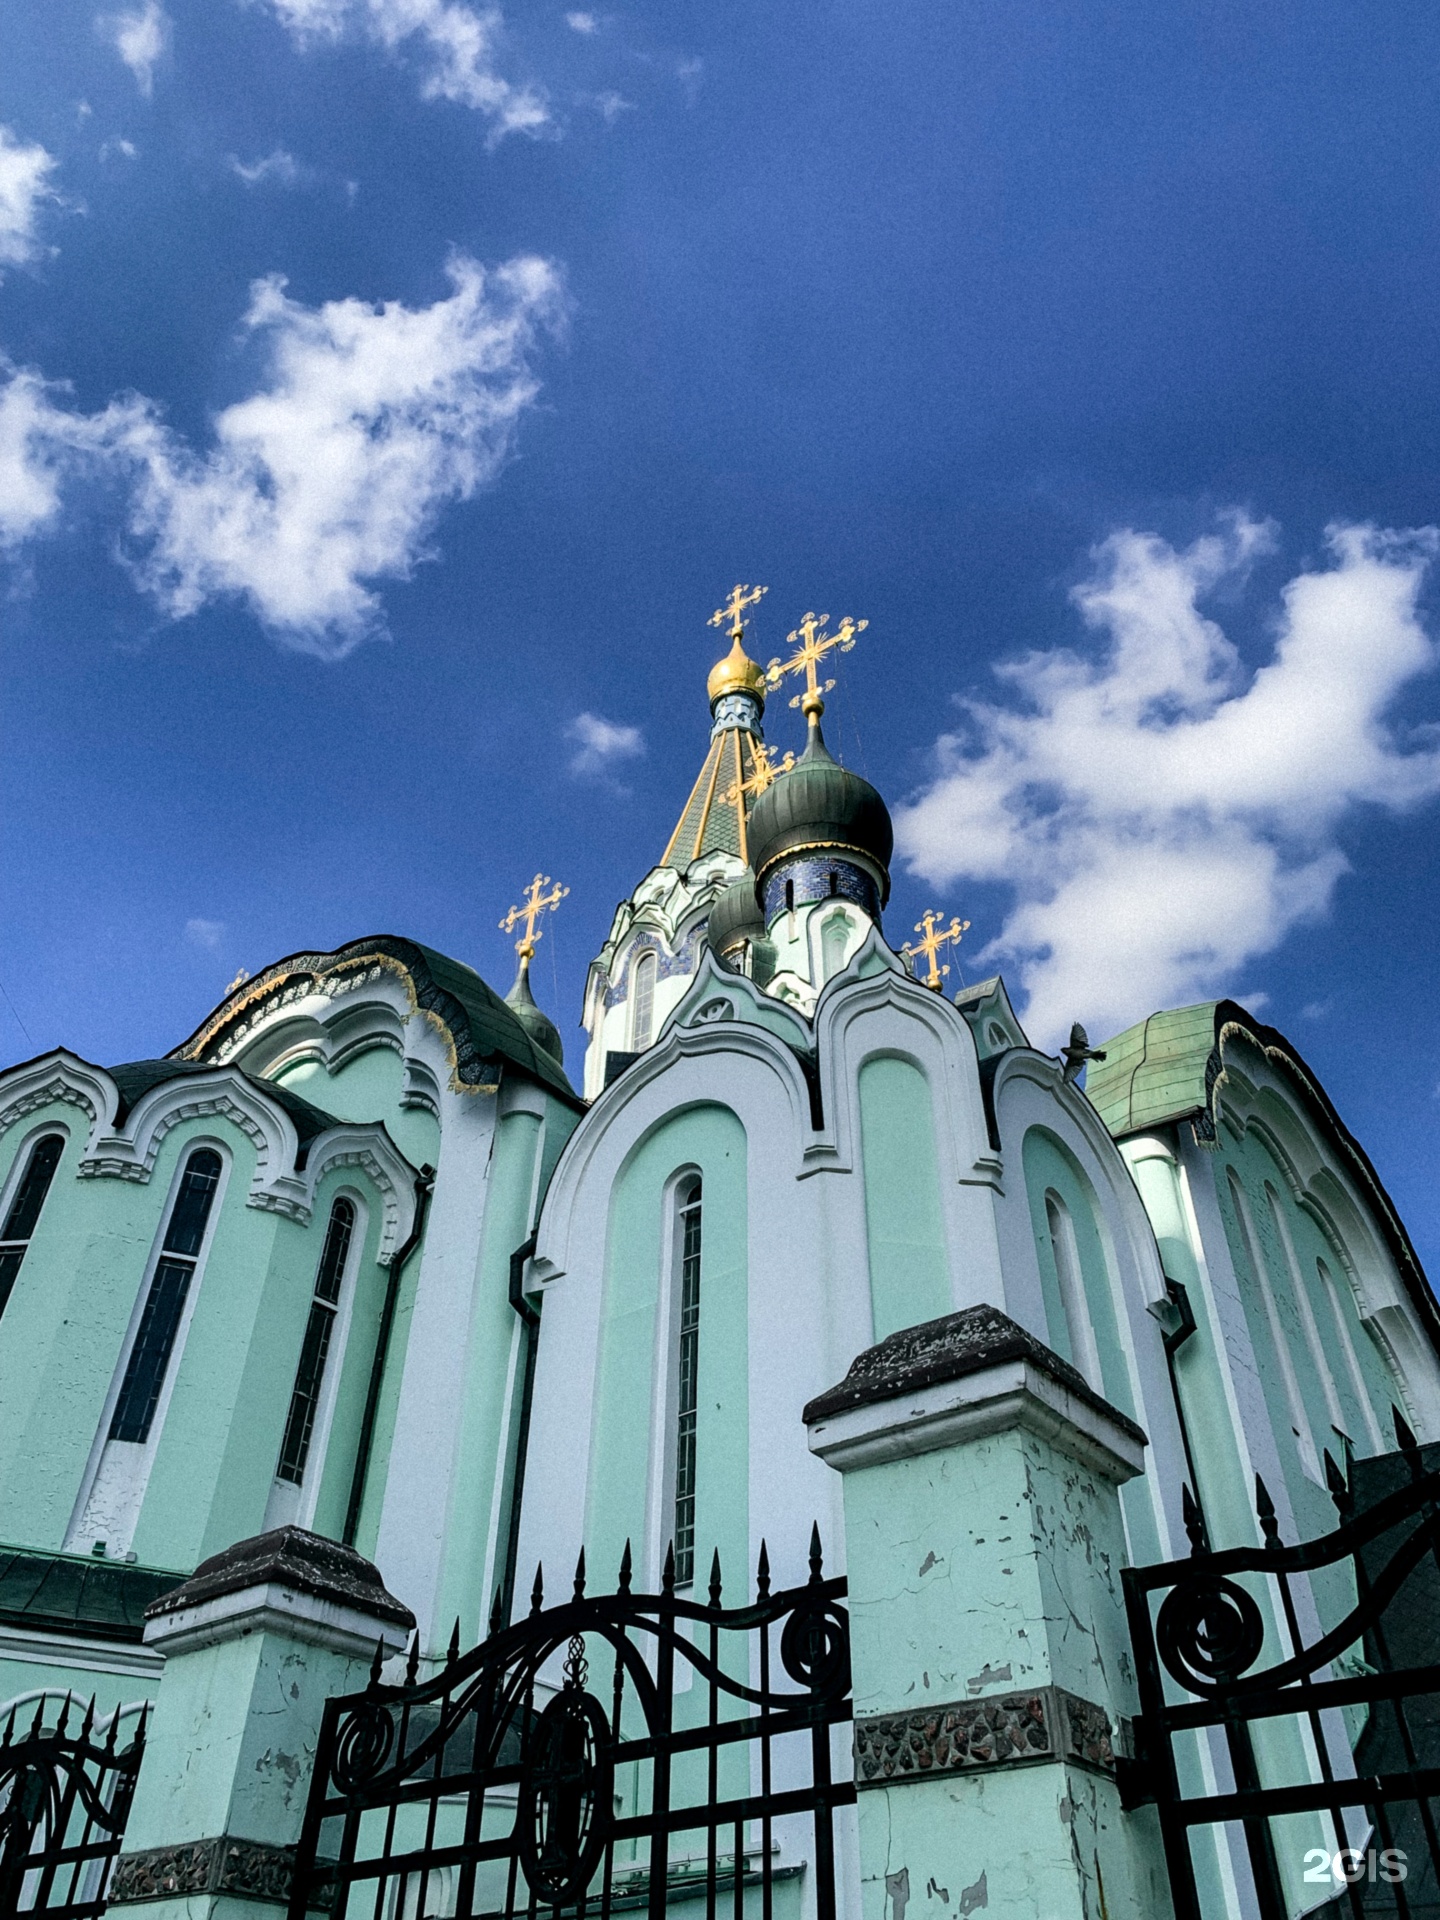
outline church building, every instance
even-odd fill
[[[909,949],[886,923],[893,836],[885,799],[826,746],[823,674],[864,625],[805,619],[767,672],[746,651],[748,594],[737,588],[721,620],[727,646],[693,712],[698,772],[669,840],[620,906],[585,981],[580,1058],[532,996],[529,960],[563,891],[539,875],[508,924],[519,933],[517,979],[503,997],[463,961],[396,934],[285,956],[245,980],[163,1057],[103,1066],[60,1048],[0,1072],[0,1723],[8,1743],[85,1714],[117,1750],[148,1726],[130,1823],[84,1910],[249,1920],[294,1909],[288,1869],[231,1886],[225,1859],[295,1857],[318,1733],[278,1762],[256,1693],[236,1723],[249,1783],[197,1812],[185,1786],[232,1668],[210,1667],[204,1713],[182,1730],[178,1670],[241,1644],[199,1621],[270,1539],[263,1632],[280,1632],[282,1572],[327,1542],[374,1583],[383,1686],[427,1685],[457,1654],[568,1597],[582,1547],[591,1584],[707,1606],[738,1606],[759,1562],[775,1592],[848,1577],[853,1690],[831,1748],[850,1801],[835,1816],[832,1867],[778,1815],[785,1915],[900,1920],[1302,1913],[1330,1896],[1303,1884],[1305,1848],[1369,1847],[1383,1825],[1353,1795],[1340,1828],[1290,1801],[1269,1821],[1221,1811],[1192,1841],[1184,1895],[1172,1828],[1146,1795],[1145,1686],[1132,1570],[1329,1535],[1372,1461],[1423,1460],[1440,1437],[1440,1312],[1408,1235],[1373,1166],[1295,1047],[1230,1000],[1161,1011],[1092,1049],[1080,1031],[1060,1059],[1033,1047],[999,977],[947,993],[938,954],[961,930],[928,915]],[[379,1920],[538,1909],[474,1894],[459,1840],[433,1884],[345,1907]],[[1295,1737],[1305,1782],[1353,1774],[1364,1714],[1352,1705]],[[39,1815],[13,1840],[22,1779],[0,1753],[0,1877],[21,1912],[46,1910],[36,1874],[4,1881],[3,1849],[42,1848]],[[1308,1646],[1351,1616],[1357,1588],[1339,1576],[1305,1585],[1291,1625]],[[1213,1746],[1175,1763],[1176,1795],[1248,1790],[1222,1728]],[[987,1705],[1046,1729],[1012,1760],[972,1732]],[[766,741],[767,703],[794,678],[806,739],[783,756]],[[294,1579],[312,1648],[339,1600],[317,1573]],[[745,1837],[730,1847],[731,1910],[771,1920],[770,1878],[747,1908]],[[706,1907],[681,1878],[657,1897],[654,1870],[629,1905]],[[1279,1737],[1254,1747],[1261,1784],[1285,1770]],[[591,1912],[574,1889],[547,1911]]]

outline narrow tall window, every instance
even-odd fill
[[[200,1149],[190,1156],[183,1175],[119,1395],[109,1433],[110,1440],[144,1443],[148,1438],[199,1255],[221,1169],[220,1156],[211,1149]]]
[[[1281,1319],[1275,1292],[1243,1187],[1234,1169],[1227,1168],[1227,1180],[1243,1246],[1260,1296],[1260,1302],[1269,1330],[1302,1466],[1311,1478],[1320,1480],[1320,1462],[1286,1332]]]
[[[653,1027],[654,999],[657,965],[654,952],[645,952],[636,962],[633,986],[632,1045],[635,1052],[644,1051],[651,1043]]]
[[[677,1367],[674,1542],[676,1583],[681,1586],[693,1583],[695,1555],[699,1320],[701,1269],[701,1186],[698,1179],[682,1192],[679,1210],[680,1244],[678,1361]]]
[[[347,1198],[337,1198],[332,1209],[320,1261],[276,1475],[298,1486],[302,1484],[355,1221],[355,1208]]]
[[[32,1147],[28,1162],[0,1232],[0,1315],[4,1312],[63,1151],[63,1135],[45,1135]]]

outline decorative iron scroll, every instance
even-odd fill
[[[97,1725],[94,1698],[72,1729],[73,1698],[67,1693],[41,1695],[32,1716],[17,1725],[18,1709],[12,1709],[0,1738],[0,1915],[47,1914],[57,1920],[97,1920],[105,1911],[109,1879],[120,1847],[143,1752],[148,1709],[142,1709],[131,1738],[120,1744],[121,1709]]]
[[[736,1919],[772,1920],[774,1884],[788,1875],[811,1874],[817,1920],[837,1920],[834,1810],[855,1800],[854,1780],[836,1776],[833,1728],[852,1719],[845,1581],[824,1577],[818,1533],[813,1534],[808,1583],[774,1594],[762,1544],[753,1603],[724,1608],[718,1554],[712,1566],[708,1604],[676,1592],[672,1551],[659,1594],[633,1594],[628,1544],[616,1592],[587,1598],[583,1551],[570,1600],[547,1611],[538,1570],[529,1617],[504,1628],[494,1616],[489,1637],[462,1658],[455,1633],[444,1669],[422,1681],[413,1643],[403,1684],[384,1683],[379,1649],[367,1689],[327,1702],[293,1884],[291,1920],[323,1907],[337,1920],[440,1920],[441,1916],[595,1915],[644,1908],[657,1920],[677,1896],[704,1902],[710,1920],[724,1897]]]
[[[1342,1524],[1308,1544],[1285,1546],[1264,1481],[1255,1483],[1262,1546],[1212,1551],[1203,1516],[1188,1488],[1183,1491],[1191,1558],[1123,1573],[1141,1705],[1133,1754],[1118,1771],[1126,1806],[1155,1803],[1166,1852],[1176,1920],[1218,1920],[1232,1911],[1225,1881],[1236,1879],[1246,1911],[1274,1920],[1302,1912],[1357,1920],[1382,1913],[1418,1917],[1440,1913],[1440,1836],[1433,1802],[1440,1797],[1440,1457],[1427,1461],[1398,1413],[1399,1454],[1351,1464],[1349,1477],[1326,1455],[1328,1482]],[[1357,1474],[1383,1490],[1363,1511],[1354,1497]],[[1244,1837],[1241,1851],[1228,1850],[1222,1828]]]

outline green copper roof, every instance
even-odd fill
[[[35,1631],[68,1633],[83,1637],[139,1643],[143,1637],[145,1607],[181,1583],[185,1575],[95,1558],[0,1547],[0,1620]]]
[[[817,715],[811,722],[806,749],[792,770],[779,776],[758,798],[749,819],[750,859],[757,878],[763,881],[767,869],[783,857],[812,850],[829,852],[854,850],[870,857],[882,876],[882,905],[889,892],[889,864],[893,849],[893,828],[884,800],[872,785],[834,760],[827,749]]]
[[[1196,1141],[1205,1146],[1218,1145],[1218,1119],[1225,1095],[1227,1053],[1234,1046],[1253,1048],[1289,1081],[1299,1101],[1367,1200],[1431,1340],[1440,1348],[1440,1310],[1407,1231],[1367,1154],[1343,1122],[1316,1076],[1282,1033],[1259,1022],[1235,1001],[1223,1000],[1157,1013],[1104,1044],[1106,1060],[1087,1066],[1085,1092],[1114,1137],[1120,1138],[1177,1121],[1189,1121]]]
[[[212,1061],[236,1028],[264,1015],[267,1005],[307,979],[363,974],[376,966],[402,978],[414,1006],[433,1020],[446,1039],[452,1059],[452,1086],[461,1091],[493,1087],[501,1062],[517,1069],[576,1107],[581,1104],[558,1061],[537,1043],[513,1011],[473,969],[425,945],[396,936],[380,935],[354,941],[333,952],[291,954],[238,986],[172,1056],[172,1060]]]
[[[1157,1013],[1103,1045],[1107,1060],[1087,1065],[1085,1091],[1113,1135],[1121,1136],[1198,1112],[1206,1105],[1205,1067],[1216,1043],[1215,1001]]]

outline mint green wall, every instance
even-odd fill
[[[519,1323],[508,1297],[510,1255],[527,1239],[542,1125],[539,1115],[512,1112],[499,1121],[492,1156],[467,1347],[468,1367],[436,1617],[442,1625],[458,1617],[462,1645],[470,1645],[483,1636],[493,1596],[483,1592],[486,1553],[497,1473],[510,1483],[518,1406],[511,1410],[510,1431],[503,1431],[507,1381]]]
[[[950,1313],[953,1303],[942,1212],[930,1086],[921,1070],[908,1060],[886,1055],[866,1060],[859,1074],[859,1109],[874,1336],[877,1341],[896,1331]]]
[[[1092,1186],[1080,1166],[1055,1135],[1040,1127],[1032,1127],[1023,1138],[1022,1161],[1046,1311],[1050,1346],[1073,1364],[1077,1364],[1061,1293],[1046,1208],[1046,1193],[1054,1190],[1068,1209],[1075,1233],[1088,1311],[1100,1360],[1103,1391],[1112,1404],[1134,1417],[1134,1394],[1116,1319],[1113,1279],[1098,1226],[1099,1211]]]
[[[275,1081],[342,1120],[359,1122],[382,1121],[399,1149],[416,1166],[438,1163],[440,1128],[434,1116],[423,1109],[402,1107],[403,1063],[398,1053],[389,1045],[379,1043],[346,1061],[338,1071],[332,1073],[319,1061],[302,1061],[274,1075]]]
[[[335,1421],[317,1526],[339,1531],[385,1274],[375,1263],[382,1220],[381,1201],[355,1169],[337,1169],[322,1181],[310,1227],[246,1203],[254,1166],[254,1146],[240,1130],[219,1117],[181,1123],[165,1135],[149,1182],[73,1177],[82,1144],[72,1107],[55,1115],[72,1133],[0,1328],[0,1540],[53,1551],[62,1547],[178,1167],[198,1142],[219,1140],[230,1160],[155,1456],[132,1544],[140,1563],[187,1571],[203,1557],[262,1527],[331,1203],[342,1186],[362,1194],[368,1213],[347,1346],[344,1354]],[[33,1126],[11,1130],[32,1139]],[[314,1452],[308,1471],[323,1469]]]
[[[657,1311],[662,1274],[670,1267],[668,1197],[676,1174],[687,1167],[700,1170],[703,1199],[697,1446],[696,1586],[706,1586],[712,1550],[718,1549],[731,1586],[748,1579],[748,1300],[746,1135],[730,1109],[702,1104],[666,1119],[631,1152],[614,1185],[611,1196],[586,1526],[587,1561],[595,1584],[611,1582],[627,1537],[639,1556],[645,1541],[653,1408],[657,1391]],[[569,1567],[548,1570],[551,1583],[569,1576]],[[666,1514],[662,1532],[668,1540],[672,1517]]]

